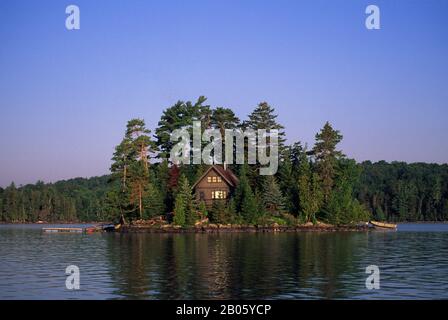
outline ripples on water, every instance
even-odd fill
[[[41,232],[42,225],[0,225],[0,299],[279,299],[448,299],[448,224],[407,224],[399,226],[398,232],[367,232],[248,234],[241,233],[213,235],[197,234],[180,235],[160,234],[46,234]],[[71,291],[65,288],[65,267],[74,264],[81,269],[81,290]],[[364,269],[369,265],[378,265],[381,273],[381,290],[368,290],[364,287],[367,275]]]

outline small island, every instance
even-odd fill
[[[128,122],[123,140],[117,147],[113,156],[111,184],[115,186],[107,195],[112,215],[131,223],[123,230],[132,231],[137,230],[173,232],[193,231],[197,232],[236,231],[320,230],[358,227],[359,222],[370,220],[370,212],[354,197],[354,184],[359,180],[359,171],[354,160],[346,158],[337,147],[343,136],[327,122],[317,135],[315,145],[309,150],[299,142],[287,146],[284,127],[276,121],[275,109],[265,102],[260,103],[245,121],[240,121],[232,110],[227,108],[213,108],[205,104],[206,98],[200,97],[195,103],[179,101],[173,106],[165,110],[153,137],[142,119],[133,119]],[[233,159],[225,159],[223,164],[180,164],[173,161],[172,153],[176,142],[169,135],[177,129],[182,129],[188,132],[194,131],[193,121],[200,121],[202,132],[211,128],[218,129],[223,135],[226,129],[240,128],[256,132],[262,129],[269,131],[275,129],[278,134],[278,159],[277,170],[271,175],[260,174],[262,165],[245,160],[243,164],[233,164]],[[249,152],[250,143],[248,139],[243,149],[246,156]],[[222,144],[236,143],[223,139]],[[265,148],[274,148],[269,143]]]
[[[201,96],[196,102],[180,101],[165,109],[153,135],[142,118],[128,121],[122,141],[116,146],[112,159],[111,174],[92,178],[78,178],[52,183],[39,182],[18,187],[13,183],[5,189],[0,188],[0,210],[2,223],[87,223],[103,222],[120,224],[122,232],[280,232],[305,231],[368,230],[367,223],[371,220],[396,222],[401,221],[445,221],[448,217],[447,179],[448,165],[380,161],[376,163],[368,161],[359,163],[343,154],[338,146],[344,136],[328,122],[316,133],[314,145],[309,147],[298,141],[287,143],[284,126],[278,123],[275,109],[265,102],[258,104],[245,120],[240,120],[231,108],[213,107],[206,104],[206,98]],[[242,164],[224,163],[179,164],[171,161],[170,154],[175,144],[169,135],[179,128],[192,133],[194,121],[201,121],[200,133],[208,129],[218,129],[223,135],[226,129],[261,130],[278,130],[278,167],[274,175],[260,175],[261,164],[246,161]],[[222,141],[224,150],[226,141]]]

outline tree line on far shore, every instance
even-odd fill
[[[448,219],[448,165],[394,162],[358,163],[346,157],[337,147],[343,136],[327,122],[316,135],[313,147],[309,148],[299,142],[286,145],[284,127],[278,123],[274,108],[264,102],[259,104],[245,121],[241,121],[230,108],[207,106],[205,97],[201,97],[195,102],[178,102],[164,111],[153,136],[142,119],[132,119],[127,124],[124,136],[113,155],[110,175],[86,179],[80,178],[49,184],[41,182],[31,185],[16,187],[13,183],[5,189],[0,188],[0,218],[2,222],[69,221],[106,221],[115,220],[122,215],[131,220],[148,219],[173,213],[173,222],[178,225],[189,226],[206,217],[213,223],[258,224],[292,224],[322,221],[334,224],[351,224],[372,219],[394,221],[440,221]],[[215,201],[213,207],[207,208],[204,203],[198,202],[192,193],[191,186],[207,170],[207,165],[173,165],[168,159],[173,143],[168,135],[175,129],[185,128],[191,132],[194,119],[201,121],[203,129],[216,128],[222,132],[226,129],[279,129],[279,142],[280,158],[278,172],[273,176],[263,176],[258,173],[258,165],[246,164],[229,166],[239,179],[239,183],[229,201]]]

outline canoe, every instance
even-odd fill
[[[374,221],[370,221],[371,224],[375,227],[389,229],[397,229],[397,225],[396,224],[381,222]]]

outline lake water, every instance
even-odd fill
[[[242,233],[210,235],[206,234],[46,234],[41,231],[42,225],[0,225],[0,299],[448,299],[448,224],[403,224],[394,232],[382,232],[288,233],[248,234]],[[66,277],[65,270],[68,265],[77,265],[80,271],[80,290],[68,290],[65,285]],[[380,268],[380,290],[366,290],[366,268],[371,264]]]

